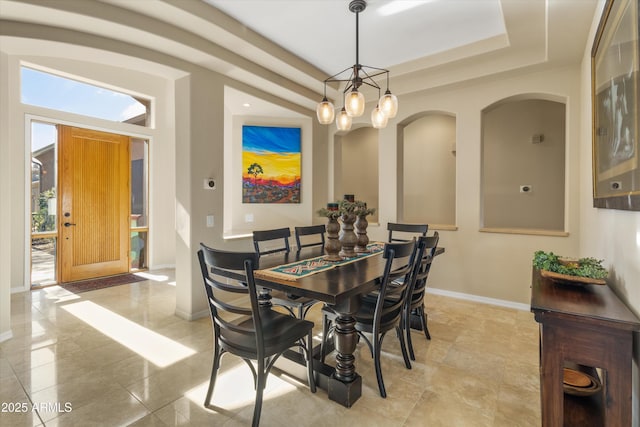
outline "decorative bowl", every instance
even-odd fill
[[[565,367],[563,375],[563,388],[565,393],[576,396],[588,396],[599,392],[602,386],[598,379],[587,373]]]
[[[579,276],[567,275],[549,271],[545,270],[540,270],[541,276],[550,280],[557,283],[576,285],[594,284],[599,285],[605,285],[607,280],[603,279],[599,279]]]

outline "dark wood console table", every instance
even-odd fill
[[[547,427],[567,425],[584,425],[585,415],[580,413],[580,405],[574,403],[583,399],[586,412],[598,410],[602,413],[595,417],[591,414],[587,416],[590,421],[613,427],[632,425],[632,355],[633,331],[640,331],[640,321],[619,299],[608,286],[557,284],[541,276],[538,270],[534,269],[532,277],[531,310],[540,326],[540,370],[542,417],[542,426]],[[572,397],[571,403],[566,402],[563,390],[563,377],[565,361],[602,369],[603,375],[603,389],[601,402],[595,402],[585,397]]]

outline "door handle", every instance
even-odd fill
[[[66,227],[74,226],[76,225],[75,223],[65,222],[63,225]]]

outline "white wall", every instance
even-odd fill
[[[592,26],[590,41],[585,48],[581,71],[581,90],[584,101],[580,109],[581,116],[580,171],[580,205],[581,217],[579,255],[603,259],[610,272],[609,283],[635,314],[640,318],[640,212],[624,211],[592,208],[592,139],[591,68],[590,57],[591,45],[603,6],[604,1],[600,1]],[[634,336],[634,347],[633,404],[634,409],[633,426],[640,426],[640,356],[640,333],[636,332]]]
[[[0,207],[0,342],[12,337],[10,318],[11,310],[11,295],[10,295],[12,271],[11,242],[10,238],[11,232],[11,203],[1,202]],[[9,88],[8,72],[0,72],[0,113],[0,149],[0,201],[10,200],[11,194],[11,167],[12,163],[11,148],[9,141],[9,98],[8,94]],[[8,56],[0,52],[0,70],[8,70]]]

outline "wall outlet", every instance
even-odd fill
[[[532,186],[530,185],[521,185],[520,188],[520,193],[531,193],[532,191]]]
[[[209,227],[209,228],[214,227],[214,216],[212,215],[207,215],[206,218],[206,226]]]
[[[216,187],[216,183],[214,179],[212,178],[206,178],[205,180],[204,178],[204,183],[203,185],[204,189],[210,190],[214,190]]]
[[[246,223],[250,223],[254,222],[254,215],[251,213],[247,214],[245,214],[245,221]]]

